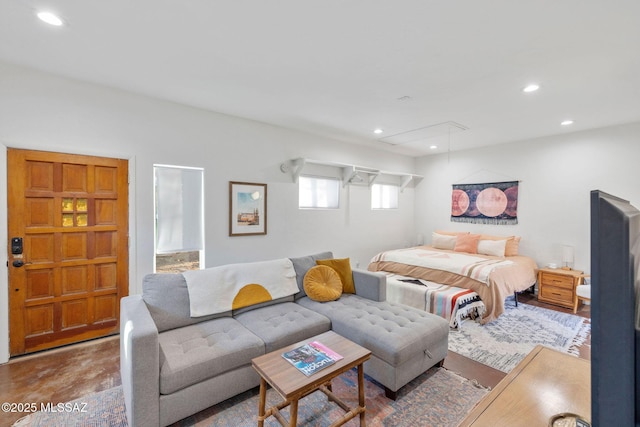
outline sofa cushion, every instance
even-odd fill
[[[339,300],[322,303],[316,302],[306,297],[299,300],[299,304],[324,315],[331,319],[333,331],[358,344],[372,351],[374,355],[392,366],[398,366],[420,354],[427,352],[441,343],[448,341],[449,325],[447,321],[439,316],[400,304],[372,301],[352,294],[344,294]]]
[[[332,252],[323,252],[317,254],[306,256],[294,258],[290,258],[294,266],[294,269],[296,273],[296,278],[298,286],[300,292],[295,295],[296,300],[305,296],[306,296],[306,292],[304,290],[304,285],[303,281],[305,275],[310,268],[316,265],[316,259],[329,259],[333,258]]]
[[[251,359],[263,355],[265,351],[264,342],[234,319],[226,317],[212,320],[164,332],[159,335],[160,359],[160,394],[170,394],[189,386],[251,363]]]
[[[188,291],[186,282],[182,274],[148,274],[143,279],[143,292],[142,297],[147,306],[159,332],[181,327],[220,317],[231,317],[231,311],[214,315],[194,318],[190,317],[190,304]]]
[[[263,340],[265,344],[265,349],[267,353],[327,331],[331,329],[331,322],[327,317],[294,303],[284,303],[268,306],[243,313],[233,317],[245,327]]]
[[[356,293],[354,281],[351,267],[349,258],[343,258],[341,259],[324,259],[316,260],[316,264],[321,265],[325,265],[330,267],[334,269],[338,274],[342,283],[344,293],[349,293],[354,294]]]
[[[342,282],[337,272],[331,267],[324,265],[317,265],[308,270],[304,278],[304,289],[308,297],[316,301],[324,302],[338,299],[342,294]]]

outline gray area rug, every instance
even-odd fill
[[[507,373],[511,371],[535,346],[539,344],[570,354],[578,356],[579,346],[583,344],[589,336],[591,328],[590,320],[576,315],[551,310],[521,303],[516,307],[513,299],[507,299],[505,312],[496,321],[483,325],[468,320],[463,323],[459,330],[451,330],[449,337],[449,350],[457,353],[494,368]]]
[[[450,426],[455,427],[481,398],[489,391],[443,368],[434,367],[412,381],[400,390],[396,402],[386,398],[382,387],[365,375],[366,420],[367,426]],[[121,386],[72,401],[87,412],[34,413],[16,422],[14,426],[27,427],[67,427],[72,426],[127,427]],[[172,427],[254,427],[257,423],[258,401],[258,389],[252,389],[176,423]],[[345,413],[335,404],[329,402],[324,394],[317,392],[302,399],[299,404],[298,425],[311,426],[328,426]],[[357,406],[357,374],[354,368],[333,381],[333,392],[351,406]],[[273,389],[267,391],[267,405],[276,404],[281,400]],[[265,421],[265,426],[280,426],[272,416]],[[359,426],[358,417],[344,425]],[[288,408],[282,411],[288,419]]]

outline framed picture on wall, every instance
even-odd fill
[[[229,236],[263,235],[267,235],[267,184],[240,182],[229,182]]]

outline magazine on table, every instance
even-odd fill
[[[322,369],[331,365],[343,357],[316,340],[303,345],[282,354],[282,356],[304,374],[308,376]]]

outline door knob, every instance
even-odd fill
[[[12,261],[12,265],[15,267],[22,267],[24,264],[25,263],[21,260],[19,259]]]

